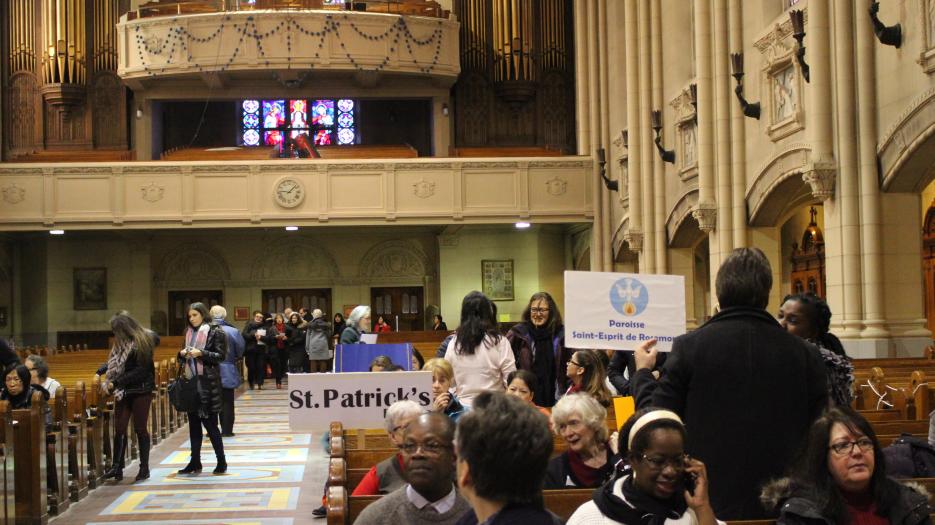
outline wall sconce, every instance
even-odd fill
[[[672,150],[667,150],[662,146],[661,135],[662,124],[661,121],[661,110],[653,110],[651,114],[651,124],[655,134],[655,139],[654,141],[661,159],[665,162],[675,164],[675,152]]]
[[[441,107],[441,111],[443,115],[447,117],[449,114],[449,108],[447,103],[443,103]]]
[[[869,8],[870,17],[874,28],[874,32],[878,39],[882,44],[900,48],[902,39],[901,26],[899,23],[892,26],[886,26],[878,19],[879,1],[873,1]]]
[[[609,179],[606,175],[606,159],[604,147],[599,147],[596,152],[599,168],[599,173],[604,182],[606,188],[610,191],[619,191],[619,185],[618,181]]]
[[[143,115],[143,111],[141,107],[137,107],[135,115],[137,120],[142,119]]]
[[[744,58],[743,53],[730,53],[732,76],[735,78],[736,84],[734,91],[739,101],[744,116],[756,119],[760,118],[761,111],[759,103],[751,103],[746,100],[743,94]]]
[[[805,61],[805,48],[803,41],[805,36],[804,23],[804,12],[801,10],[792,10],[789,13],[793,31],[793,37],[797,43],[796,59],[799,64],[802,71],[802,75],[806,82],[810,82],[809,66]]]
[[[693,120],[697,125],[697,117],[698,113],[697,102],[697,84],[693,83],[689,85],[689,101],[692,106],[694,111],[694,115]]]

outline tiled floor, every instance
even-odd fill
[[[155,447],[151,455],[152,478],[144,482],[132,483],[139,465],[135,462],[125,469],[124,480],[118,484],[111,483],[93,491],[84,499],[50,522],[56,525],[128,525],[150,525],[170,523],[185,525],[296,525],[315,522],[324,523],[311,517],[311,511],[321,504],[322,487],[327,474],[327,458],[321,447],[319,435],[291,433],[288,426],[286,390],[247,391],[236,400],[235,437],[223,439],[229,468],[227,474],[215,477],[211,472],[216,460],[209,441],[205,438],[202,450],[202,462],[206,469],[197,476],[180,476],[175,472],[188,462],[190,450],[187,427],[181,429]]]

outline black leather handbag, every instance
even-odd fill
[[[196,374],[190,378],[186,378],[182,372],[184,367],[179,367],[179,372],[176,379],[168,387],[168,392],[170,401],[175,408],[181,412],[193,412],[197,410],[200,403],[197,385],[198,378]]]

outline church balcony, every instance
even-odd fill
[[[422,158],[391,160],[339,160],[98,162],[92,163],[0,163],[0,230],[21,231],[61,228],[68,229],[226,227],[271,227],[294,225],[484,224],[523,221],[546,223],[577,223],[593,221],[593,174],[591,157],[570,156],[562,157],[472,158]]]
[[[415,78],[445,88],[453,84],[460,72],[459,51],[459,24],[455,19],[401,14],[326,10],[257,10],[196,13],[171,16],[137,17],[131,13],[123,16],[117,25],[119,57],[118,74],[131,89],[140,92],[172,80],[189,87],[193,81],[204,83],[207,88],[216,89],[231,85],[254,84],[271,78],[289,88],[298,88],[328,76],[350,79],[361,87],[373,87],[387,77]]]

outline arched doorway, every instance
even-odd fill
[[[781,285],[778,287],[781,297],[787,294],[811,292],[821,297],[826,297],[826,279],[822,204],[800,206],[790,213],[780,228]]]

